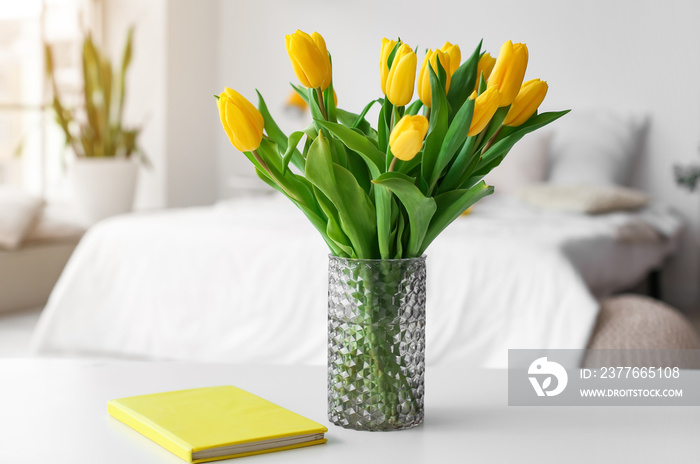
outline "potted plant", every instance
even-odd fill
[[[328,416],[335,425],[362,430],[398,430],[414,427],[423,421],[425,349],[426,249],[437,236],[473,204],[494,191],[482,179],[504,159],[511,147],[525,135],[563,116],[567,111],[537,113],[549,87],[537,78],[523,83],[529,55],[525,44],[504,43],[496,60],[481,51],[481,43],[463,64],[458,46],[447,43],[441,49],[427,50],[416,81],[417,55],[413,48],[403,42],[384,39],[379,56],[380,80],[383,96],[370,102],[358,115],[338,108],[334,96],[331,58],[322,35],[299,32],[286,36],[286,47],[295,73],[302,85],[293,87],[310,108],[314,121],[308,128],[286,135],[278,127],[259,93],[258,108],[230,87],[216,97],[221,123],[232,144],[250,160],[260,178],[290,199],[310,220],[330,248],[328,291]],[[381,106],[376,129],[364,117],[375,103]],[[419,99],[412,102],[416,87]]]
[[[139,156],[144,163],[148,164],[148,160],[140,149],[137,140],[141,129],[124,127],[123,123],[126,77],[132,55],[133,27],[128,32],[120,68],[115,69],[106,55],[93,41],[91,35],[87,33],[82,44],[82,66],[83,88],[80,104],[73,107],[67,106],[59,94],[53,52],[49,44],[45,44],[46,69],[53,91],[52,105],[58,123],[66,138],[66,146],[71,149],[73,157],[68,166],[68,178],[77,202],[86,219],[92,223],[113,215],[126,213],[132,211],[138,173],[138,165],[135,161],[135,156]]]

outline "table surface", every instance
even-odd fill
[[[182,460],[108,415],[105,407],[109,399],[163,391],[230,384],[247,390],[327,426],[328,444],[244,458],[247,463],[350,463],[367,462],[439,463],[443,462],[514,463],[565,462],[569,463],[700,462],[700,407],[508,407],[507,402],[507,371],[464,369],[455,366],[428,368],[426,374],[425,423],[417,428],[398,432],[361,432],[339,428],[328,423],[326,415],[326,375],[324,367],[239,366],[222,364],[44,359],[0,360],[0,463],[77,463],[182,464]]]

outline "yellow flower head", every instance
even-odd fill
[[[499,107],[499,103],[502,98],[497,88],[493,87],[489,88],[480,95],[476,97],[473,115],[468,134],[469,137],[480,133],[484,130]],[[475,96],[474,92],[470,98]]]
[[[419,97],[420,99],[426,107],[431,107],[432,99],[430,83],[430,74],[428,68],[428,63],[437,75],[437,60],[439,59],[441,65],[446,72],[446,85],[445,92],[449,91],[451,79],[450,66],[450,56],[441,50],[428,50],[426,54],[418,76],[418,85],[417,83]]]
[[[548,90],[548,83],[537,78],[524,83],[512,104],[504,121],[503,124],[507,126],[520,126],[531,117],[542,103]]]
[[[236,148],[242,152],[252,151],[258,148],[262,140],[264,125],[264,121],[260,112],[247,100],[237,92],[227,87],[224,92],[220,95],[217,101],[221,123],[230,141]]]
[[[422,147],[424,139],[427,133],[429,125],[427,118],[421,115],[412,116],[406,114],[395,126],[390,135],[389,144],[393,155],[397,158],[404,161],[408,161],[415,157]]]
[[[474,89],[477,90],[479,85],[482,74],[483,74],[484,80],[488,81],[492,71],[496,62],[495,58],[491,57],[490,53],[487,52],[482,55],[479,60],[477,67],[477,78]]]
[[[324,91],[331,82],[332,74],[330,59],[326,46],[325,41],[321,35],[315,32],[310,36],[302,31],[298,30],[293,34],[285,36],[285,41],[286,47],[294,72],[301,83],[308,88],[320,88]]]
[[[398,49],[394,57],[391,68],[387,77],[385,87],[386,95],[390,102],[396,106],[405,106],[411,101],[414,91],[417,62],[417,58],[415,52],[407,44],[403,43]]]
[[[386,95],[386,81],[389,74],[388,59],[391,52],[397,43],[395,40],[391,40],[384,38],[382,41],[380,57],[380,81],[383,95]]]
[[[296,91],[292,90],[289,95],[285,104],[289,107],[295,107],[302,111],[304,111],[308,108],[308,104],[306,102]]]
[[[450,69],[445,70],[451,75],[458,69],[461,63],[461,52],[459,46],[456,44],[452,44],[448,41],[442,46],[441,50],[449,56]]]
[[[497,87],[502,96],[500,106],[506,106],[511,104],[514,100],[518,92],[523,81],[528,61],[528,50],[526,45],[521,43],[514,44],[509,40],[502,45],[494,67],[488,80],[488,87]]]

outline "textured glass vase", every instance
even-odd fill
[[[398,430],[417,426],[423,421],[425,353],[425,325],[426,271],[425,256],[411,259],[376,260],[345,259],[331,256],[329,264],[328,317],[328,412],[330,421],[339,426],[361,430]]]

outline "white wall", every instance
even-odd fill
[[[143,124],[141,143],[153,165],[152,169],[142,169],[136,201],[137,209],[213,204],[217,196],[216,169],[216,137],[218,118],[213,96],[216,80],[218,37],[217,18],[219,7],[219,0],[106,0],[105,5],[105,41],[113,57],[120,57],[127,28],[133,24],[136,28],[134,43],[134,60],[128,76],[126,111],[126,121],[131,124]]]
[[[220,130],[218,113],[214,97],[217,65],[216,61],[219,44],[217,21],[219,6],[218,0],[167,0],[167,124],[167,137],[166,141],[168,165],[167,184],[167,206],[188,206],[214,203],[217,197],[216,169],[217,163],[216,148],[216,137]]]
[[[253,2],[221,0],[217,89],[229,86],[255,101],[255,88],[260,89],[283,128],[292,129],[300,124],[280,110],[289,90],[288,81],[296,82],[285,51],[284,36],[298,29],[322,32],[334,59],[334,79],[340,106],[355,111],[380,94],[378,78],[378,56],[381,37],[400,38],[419,49],[441,47],[445,40],[458,43],[466,56],[483,36],[486,48],[495,55],[504,40],[527,43],[530,51],[529,78],[540,77],[551,83],[544,109],[595,107],[650,114],[652,121],[646,151],[637,174],[638,184],[654,196],[671,204],[685,216],[691,227],[683,239],[681,252],[666,265],[664,281],[670,303],[692,310],[698,301],[700,216],[698,198],[681,191],[673,183],[672,164],[696,160],[700,133],[700,55],[697,51],[700,35],[696,22],[700,15],[700,1],[596,0],[573,2],[546,0],[485,2],[433,0],[372,1],[366,0],[339,2],[308,0],[290,2],[259,0]],[[218,139],[220,194],[230,193],[230,174],[253,173],[247,161],[231,147],[221,130]]]

